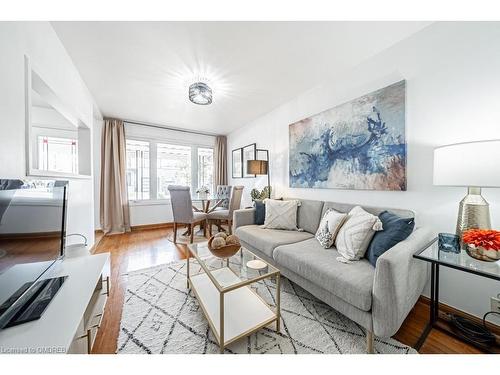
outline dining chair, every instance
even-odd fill
[[[207,214],[207,222],[209,230],[209,236],[212,237],[212,225],[215,221],[219,226],[221,222],[226,222],[228,225],[228,231],[231,235],[232,232],[233,212],[240,208],[241,204],[242,194],[245,186],[234,186],[231,190],[231,195],[229,200],[229,204],[227,209],[215,210]]]
[[[229,199],[231,195],[232,186],[230,185],[218,185],[216,189],[216,197],[219,199],[223,199],[222,203],[216,208],[219,209],[226,209],[226,211],[229,207]]]
[[[187,186],[173,185],[169,185],[168,188],[170,195],[172,209],[174,222],[174,244],[177,240],[177,229],[179,224],[187,226],[190,237],[190,243],[193,243],[194,235],[194,227],[198,224],[203,227],[205,238],[206,236],[206,225],[203,225],[207,219],[207,214],[203,212],[194,212],[193,210],[190,189],[191,188]]]

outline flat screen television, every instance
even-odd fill
[[[66,232],[67,182],[50,180],[22,180],[0,179],[0,329],[6,328],[40,318],[50,302],[64,282],[65,277],[51,278],[45,277],[50,267],[64,255]]]

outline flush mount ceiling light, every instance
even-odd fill
[[[212,103],[212,89],[206,84],[201,82],[196,82],[189,86],[189,100],[195,104],[202,105],[208,105]]]

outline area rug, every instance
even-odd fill
[[[117,353],[122,354],[140,353],[158,354],[219,353],[219,348],[200,307],[192,292],[188,292],[186,285],[186,261],[182,261],[131,272],[122,276],[128,278],[117,348]],[[350,353],[366,353],[366,338],[364,330],[357,324],[325,304],[297,285],[282,277],[281,298],[282,325],[280,333],[274,330],[275,324],[266,327],[248,337],[238,340],[225,349],[225,353],[256,353],[263,354],[278,353],[285,354],[320,353],[345,354]],[[380,353],[395,353],[399,354],[416,353],[415,350],[393,339],[377,339],[375,341],[375,352]],[[270,305],[274,305],[275,285],[272,280],[264,280],[254,285],[262,298]],[[191,262],[191,272],[198,272],[197,266]]]

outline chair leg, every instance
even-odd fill
[[[173,236],[173,242],[176,243],[177,239],[177,223],[174,222],[173,231],[174,231]]]
[[[190,242],[192,245],[194,238],[194,230],[195,228],[194,223],[189,224],[190,226]]]
[[[203,223],[203,234],[206,239],[207,236],[207,227],[209,224],[208,225],[208,220],[205,220]]]
[[[368,331],[368,329],[366,333],[367,343],[367,347],[366,349],[368,354],[373,354],[374,352],[374,336],[372,331]]]
[[[229,220],[227,221],[228,225],[228,232],[231,236],[232,232],[232,220]]]
[[[207,223],[209,234],[210,239],[212,236],[212,221],[209,219],[207,219]]]

